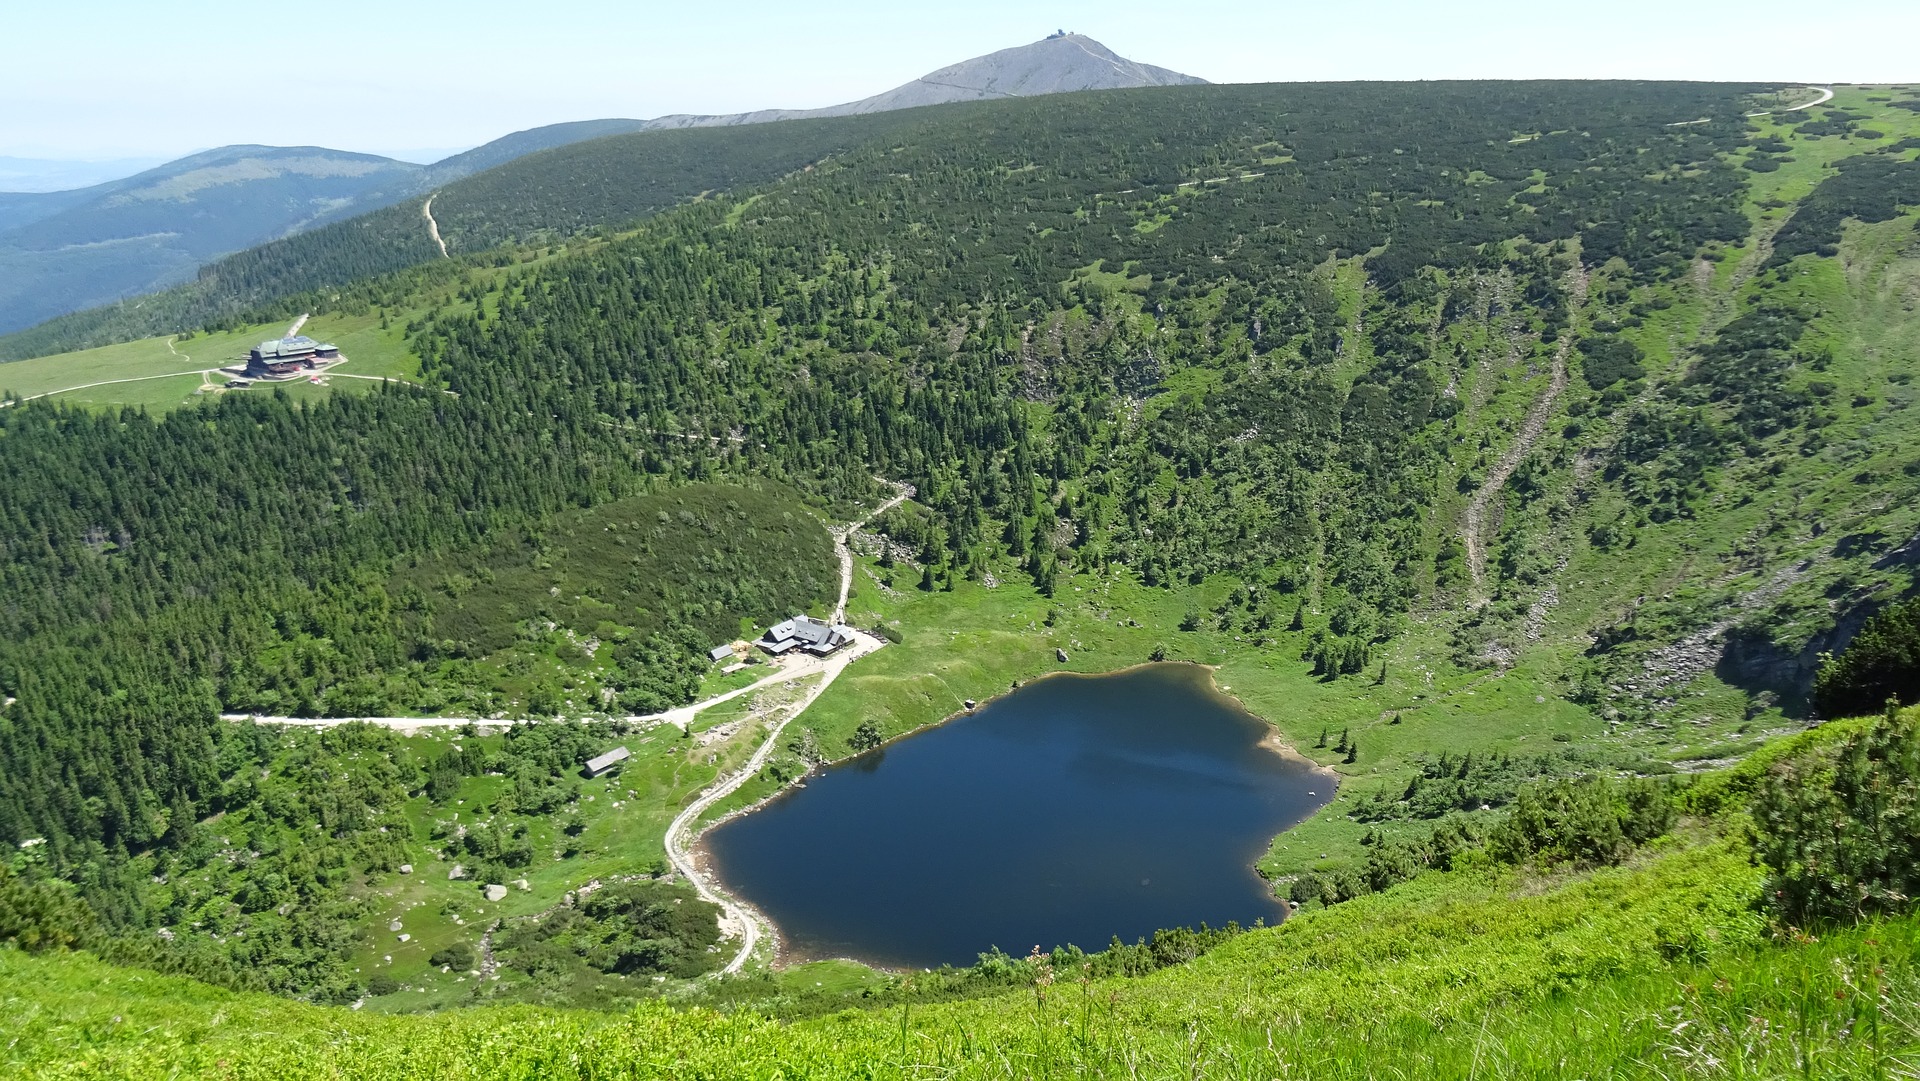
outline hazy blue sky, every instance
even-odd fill
[[[310,144],[394,154],[471,146],[513,130],[562,120],[826,105],[875,93],[962,58],[1039,39],[1059,27],[1090,35],[1126,56],[1222,82],[1364,79],[1590,77],[1767,80],[1920,81],[1920,0],[1857,0],[1830,6],[1806,2],[1674,0],[1565,4],[1544,0],[1196,2],[979,0],[963,4],[761,2],[665,4],[641,0],[327,0],[290,4],[210,0],[7,0],[0,8],[0,156],[87,158],[180,153],[230,143]]]

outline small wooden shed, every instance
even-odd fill
[[[588,760],[584,766],[585,775],[590,778],[601,776],[623,761],[631,757],[631,753],[627,747],[621,746]]]

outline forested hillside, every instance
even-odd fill
[[[192,282],[137,300],[66,315],[0,338],[0,360],[19,359],[202,327],[227,327],[297,315],[303,311],[360,310],[395,293],[366,279],[441,259],[422,210],[427,198],[451,256],[485,252],[503,242],[553,241],[599,226],[623,225],[710,192],[761,184],[865,141],[884,139],[909,120],[882,115],[725,129],[644,132],[604,137],[526,155],[475,176],[457,177],[426,195],[233,254],[202,267]]]
[[[846,520],[887,481],[913,484],[916,502],[880,520],[850,613],[903,639],[811,712],[802,763],[941,718],[915,680],[940,667],[945,695],[988,695],[1063,659],[1106,667],[1162,656],[1208,661],[1302,750],[1342,771],[1344,797],[1261,863],[1302,901],[1341,904],[1440,866],[1494,835],[1477,813],[1518,816],[1504,851],[1526,861],[1557,808],[1599,805],[1574,779],[1589,772],[1686,773],[1728,765],[1810,718],[1821,657],[1914,587],[1920,495],[1912,385],[1920,119],[1908,91],[1849,89],[1826,109],[1745,116],[1780,103],[1766,86],[1526,83],[1168,88],[946,108],[779,133],[713,166],[736,187],[559,250],[505,246],[342,285],[338,296],[406,327],[427,385],[309,403],[252,393],[156,416],[25,403],[0,412],[0,549],[1,837],[40,839],[33,876],[71,880],[114,931],[162,926],[143,881],[275,755],[222,709],[356,716],[457,709],[583,714],[683,700],[699,650],[742,625],[827,593],[827,546],[811,515]],[[442,193],[447,223],[477,246],[617,222],[694,193],[626,170],[652,133],[554,151]],[[1830,667],[1821,702],[1888,688],[1911,621],[1892,608],[1864,637],[1874,656]],[[1648,783],[1600,799],[1649,812],[1610,817],[1609,859],[1667,832]],[[661,748],[645,813],[671,809],[718,760]],[[339,998],[354,989],[338,965],[277,989]],[[742,800],[793,777],[782,757]],[[259,303],[283,294],[263,252]],[[577,644],[621,635],[610,661]]]
[[[361,199],[373,200],[382,186],[404,187],[422,172],[419,166],[376,156],[309,147],[230,146],[194,154],[142,173],[75,192],[32,197],[12,196],[30,211],[11,221],[0,212],[0,332],[12,333],[62,314],[162,289],[193,278],[195,269],[212,258],[256,245],[347,213]]]
[[[984,106],[962,105],[731,128],[625,133],[536,153],[441,188],[432,206],[451,253],[477,252],[503,242],[550,240],[598,227],[621,225],[704,193],[741,190],[859,147],[892,149],[915,132],[947,138],[973,109],[1000,117],[1012,102]],[[0,358],[15,359],[207,325],[285,317],[318,307],[368,303],[365,290],[341,288],[364,278],[431,261],[437,255],[417,200],[243,252],[203,268],[196,282],[133,304],[82,312],[0,339]],[[1159,88],[1146,101],[1187,101],[1178,115],[1207,114],[1216,102],[1235,117],[1284,107],[1296,99],[1307,109],[1343,108],[1344,95],[1317,87],[1286,87],[1262,91],[1240,88]],[[1097,92],[1065,109],[1105,126],[1130,122],[1141,92]],[[1158,151],[1157,167],[1188,168],[1217,159],[1211,149],[1189,158],[1221,132],[1211,121],[1204,130]],[[1178,183],[1179,177],[1134,176],[1125,161],[1103,166],[1115,180]],[[1174,119],[1160,104],[1138,118],[1147,124]],[[1461,86],[1453,109],[1478,103],[1473,87]],[[1705,107],[1704,100],[1673,100],[1675,108]]]

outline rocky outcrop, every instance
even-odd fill
[[[1764,631],[1745,626],[1729,632],[1714,671],[1722,681],[1752,693],[1771,692],[1784,702],[1791,713],[1810,695],[1823,654],[1839,652],[1881,606],[1877,603],[1860,604],[1845,612],[1828,628],[1816,633],[1799,646],[1774,642]]]
[[[1753,693],[1774,693],[1793,711],[1803,704],[1810,693],[1824,654],[1840,653],[1883,604],[1863,596],[1829,596],[1834,622],[1799,642],[1777,642],[1763,625],[1745,624],[1728,629],[1722,650],[1712,664],[1716,675],[1725,682]],[[1920,533],[1903,541],[1876,533],[1843,536],[1834,545],[1831,556],[1842,559],[1878,553],[1872,564],[1875,570],[1920,567]]]

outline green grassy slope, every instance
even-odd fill
[[[1360,807],[1395,806],[1414,774],[1440,754],[1548,756],[1558,771],[1692,772],[1722,766],[1802,726],[1800,691],[1815,659],[1879,602],[1910,588],[1920,520],[1920,421],[1911,410],[1920,257],[1911,202],[1840,228],[1831,251],[1773,265],[1772,239],[1849,159],[1920,136],[1920,113],[1892,108],[1871,88],[1847,88],[1831,106],[1723,136],[1734,160],[1778,164],[1752,173],[1739,215],[1753,230],[1651,273],[1590,255],[1585,239],[1505,244],[1384,297],[1357,253],[1330,253],[1288,297],[1319,299],[1320,329],[1347,328],[1325,356],[1296,341],[1255,352],[1253,323],[1283,318],[1221,286],[1174,296],[1165,279],[1101,266],[1027,311],[973,310],[946,336],[1026,379],[1017,399],[1053,480],[1002,506],[1052,505],[1032,546],[1047,550],[1048,597],[990,519],[969,551],[932,541],[934,590],[920,590],[921,565],[858,561],[853,620],[893,628],[903,641],[853,668],[799,723],[833,757],[866,721],[895,737],[1050,670],[1103,671],[1163,655],[1218,666],[1217,681],[1343,781],[1340,799],[1276,842],[1260,867],[1275,878],[1355,869],[1364,834],[1410,835],[1427,825],[1409,809],[1361,822]],[[1643,866],[1568,883],[1457,875],[1342,906],[1135,986],[1152,988],[1075,1059],[1054,1060],[1053,1029],[1011,1002],[950,1008],[908,1035],[899,1065],[944,1061],[977,1074],[1123,1070],[1127,1041],[1160,1073],[1204,1059],[1213,1075],[1268,1068],[1270,1018],[1287,1018],[1288,1058],[1337,1074],[1366,1018],[1416,1062],[1462,1074],[1493,1056],[1515,1075],[1548,1067],[1542,1046],[1579,1043],[1570,1073],[1669,1054],[1682,1034],[1648,1026],[1703,969],[1668,970],[1669,959],[1721,959],[1763,1017],[1841,1024],[1773,985],[1794,963],[1756,951],[1752,872],[1737,851],[1700,838]],[[701,306],[671,307],[687,384],[722,366],[750,392],[668,405],[621,397],[652,374],[610,327],[502,316],[507,304],[575,290],[664,252],[644,231],[537,274],[434,283],[405,307],[448,314],[422,340],[447,348],[438,371],[510,400],[547,377],[650,438],[657,423],[800,440],[820,419],[763,408],[779,378],[848,395],[893,377],[915,391],[930,344],[900,345],[874,311],[902,311],[886,261],[825,254],[772,306],[734,263],[713,262]],[[1429,457],[1403,475],[1386,561],[1333,561],[1365,463],[1341,459],[1283,492],[1182,440],[1238,445],[1254,371],[1310,369],[1345,402],[1367,390],[1393,340],[1364,329],[1426,336],[1420,375],[1454,404]],[[616,1065],[643,1036],[723,1075],[789,1059],[822,1073],[885,1062],[898,1032],[873,1017],[784,1028],[648,1011],[627,1028],[569,1015],[513,1015],[502,1024],[563,1034],[500,1043],[509,1074],[574,1038]],[[600,536],[556,540],[557,569],[525,546],[430,557],[396,575],[452,625],[505,598],[561,623],[583,635],[621,555]],[[592,877],[654,858],[658,827],[710,771],[742,758],[758,736],[749,728],[706,758],[663,745],[643,752],[632,806],[587,828],[604,855],[543,865],[504,908],[526,916]],[[373,1008],[447,1004],[468,988],[425,972],[425,947],[459,936],[462,886],[373,881],[356,966],[385,966],[387,917],[426,910],[422,945],[393,952],[395,972],[417,986]],[[1242,191],[1204,178],[1289,156],[1254,145],[1221,162],[1179,163],[1203,179],[1130,204],[1094,196],[1082,210],[1201,248],[1219,238],[1182,230]],[[486,1020],[459,1019],[439,1033],[397,1022],[313,1067],[368,1071],[417,1040],[422,1071],[472,1054]],[[716,248],[748,232],[773,246],[781,216],[834,193],[805,178],[702,219]],[[1300,495],[1308,519],[1337,523],[1273,565],[1231,562],[1278,524],[1235,513],[1272,494]],[[1410,601],[1361,633],[1336,632],[1352,574],[1410,583]],[[896,458],[953,524],[972,512],[956,466],[911,446]],[[1032,237],[1004,265],[1028,267],[1079,218],[1015,202],[994,224]],[[560,683],[584,713],[598,664],[542,640],[537,682]],[[1334,636],[1372,649],[1358,670],[1315,676],[1305,660]],[[774,791],[804,767],[790,747],[716,814]],[[489,384],[488,333],[541,362]],[[1099,401],[1056,391],[1078,363],[1124,388]],[[1462,540],[1470,506],[1485,511],[1483,575],[1471,575]],[[1854,937],[1794,956],[1827,964],[1875,949]],[[864,485],[864,466],[824,439],[812,449]],[[735,1060],[680,1042],[711,1038],[756,1047]],[[1493,1045],[1456,1023],[1490,1002]],[[1745,336],[1755,323],[1795,323],[1790,342]],[[1319,742],[1325,730],[1359,740],[1353,763]],[[1790,1064],[1809,1044],[1760,1047],[1762,1063]],[[1127,383],[1141,352],[1179,362]],[[334,1021],[286,1007],[288,1029]],[[493,801],[503,786],[475,777],[472,799]],[[559,846],[550,821],[531,821],[540,844]],[[413,804],[414,845],[434,828]],[[1832,1033],[1821,1054],[1858,1049]],[[561,531],[596,512],[560,512]],[[1485,487],[1511,454],[1506,485]],[[1299,422],[1276,407],[1258,421]]]
[[[216,1074],[239,1078],[877,1077],[1383,1077],[1689,1076],[1706,1059],[1739,1076],[1877,1077],[1911,1066],[1916,1048],[1914,950],[1920,931],[1910,919],[1788,944],[1766,945],[1747,906],[1757,880],[1739,850],[1709,839],[1650,857],[1637,867],[1560,879],[1461,871],[1249,934],[1190,963],[1149,977],[1081,982],[1074,972],[1054,972],[1044,985],[987,1000],[847,1013],[791,1024],[652,1003],[624,1016],[526,1008],[475,1009],[427,1017],[381,1017],[233,993],[84,960],[0,953],[0,981],[15,1028],[0,1053],[17,1077],[127,1077]]]
[[[230,376],[216,369],[243,364],[247,350],[265,339],[281,336],[287,323],[251,324],[234,330],[179,337],[150,338],[7,364],[0,368],[0,389],[9,401],[49,397],[64,403],[104,408],[133,406],[161,412],[189,404],[202,396],[235,393],[222,386]],[[328,373],[326,388],[315,387],[303,380],[246,388],[242,393],[270,394],[278,388],[299,399],[333,391],[366,392],[384,379],[418,382],[419,361],[410,351],[401,328],[372,315],[326,314],[313,318],[303,328],[304,334],[339,345],[347,361]]]
[[[99,408],[138,406],[160,413],[225,393],[223,375],[198,376],[201,371],[234,363],[261,340],[280,336],[295,317],[312,312],[302,333],[339,345],[348,359],[322,387],[298,381],[249,387],[257,394],[281,390],[297,400],[315,400],[337,391],[364,393],[385,379],[418,384],[423,378],[413,332],[431,316],[475,311],[487,289],[495,288],[513,272],[539,267],[555,259],[595,249],[597,241],[586,237],[564,244],[502,251],[485,258],[450,261],[359,282],[353,290],[304,295],[271,312],[252,308],[230,316],[180,321],[169,324],[201,329],[60,352],[36,353],[24,360],[0,352],[0,401],[48,396],[64,403]]]

